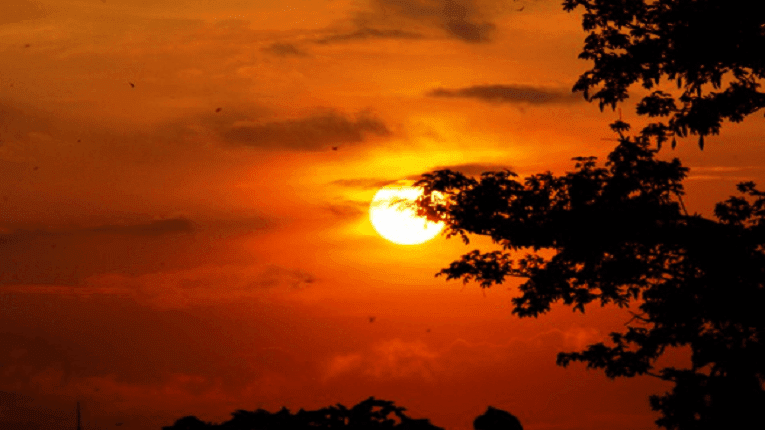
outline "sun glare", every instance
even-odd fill
[[[415,210],[412,204],[424,191],[419,187],[396,185],[390,185],[380,189],[375,195],[370,206],[370,220],[376,231],[384,238],[397,244],[406,245],[421,244],[435,237],[444,227],[443,223],[434,223],[415,215]]]

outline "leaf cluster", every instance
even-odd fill
[[[446,223],[446,236],[459,236],[468,244],[470,235],[489,236],[501,249],[489,252],[471,251],[438,273],[450,279],[479,282],[483,288],[503,283],[510,277],[521,277],[520,296],[513,299],[513,313],[521,317],[536,317],[549,311],[553,303],[561,302],[582,313],[591,302],[637,308],[623,332],[611,333],[609,344],[599,342],[583,351],[558,354],[558,364],[565,366],[574,361],[586,362],[588,367],[603,369],[608,377],[650,375],[675,383],[675,391],[651,398],[653,408],[664,413],[658,423],[669,429],[723,428],[721,417],[752,417],[752,410],[765,408],[765,312],[765,195],[750,182],[738,185],[744,195],[716,205],[717,221],[684,213],[682,181],[688,171],[678,160],[658,161],[645,138],[623,138],[601,168],[594,157],[577,157],[574,171],[558,176],[546,172],[519,180],[512,171],[488,172],[475,179],[447,169],[425,174],[417,184],[426,190],[418,202],[420,214]],[[690,369],[656,368],[658,359],[670,348],[689,347],[692,353]],[[436,191],[444,197],[439,201],[428,197]]]
[[[703,149],[705,135],[718,134],[722,121],[741,122],[744,117],[765,107],[765,93],[758,90],[765,74],[765,2],[745,0],[564,0],[564,10],[571,11],[580,7],[584,9],[582,25],[588,35],[579,58],[594,61],[593,67],[578,78],[573,90],[583,92],[588,101],[597,100],[602,111],[605,106],[614,107],[628,97],[628,87],[638,82],[647,90],[653,89],[663,79],[676,83],[681,93],[676,96],[656,89],[638,103],[637,114],[668,119],[650,124],[641,132],[643,137],[655,137],[660,145],[671,137],[673,148],[676,143],[675,136],[685,137],[691,134],[699,136],[699,145]]]

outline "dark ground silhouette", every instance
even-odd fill
[[[413,419],[404,414],[405,408],[395,406],[392,401],[381,400],[370,397],[349,409],[340,404],[313,411],[306,411],[302,409],[293,414],[286,407],[274,413],[261,409],[254,411],[239,410],[233,413],[231,419],[220,424],[206,423],[193,416],[184,417],[176,421],[174,425],[163,427],[163,430],[305,430],[435,430],[444,430],[431,424],[428,419]]]
[[[219,424],[204,422],[194,416],[187,416],[178,420],[171,426],[165,426],[162,430],[445,430],[431,424],[428,419],[413,419],[404,414],[405,408],[395,406],[393,401],[380,400],[370,397],[349,409],[340,404],[313,411],[300,410],[293,414],[286,407],[274,413],[261,409],[254,411],[236,410],[230,420]],[[486,412],[474,420],[475,430],[524,430],[517,418],[508,412],[489,406]]]

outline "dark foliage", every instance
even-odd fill
[[[520,181],[512,171],[486,172],[478,180],[447,169],[426,174],[417,184],[426,190],[418,202],[419,214],[445,222],[446,237],[459,236],[468,244],[470,235],[489,236],[500,249],[490,252],[472,251],[436,275],[477,282],[484,288],[503,283],[509,277],[524,278],[519,297],[513,299],[513,313],[521,317],[536,317],[550,310],[552,303],[561,302],[581,312],[592,302],[636,309],[624,332],[612,333],[609,342],[592,345],[582,352],[560,353],[556,362],[564,367],[574,360],[605,371],[608,377],[650,375],[674,383],[673,391],[651,398],[651,407],[662,414],[657,423],[669,429],[751,428],[746,422],[763,423],[761,414],[765,409],[765,224],[765,195],[750,182],[738,185],[742,195],[716,205],[716,220],[686,214],[681,198],[687,169],[676,159],[670,162],[658,161],[645,138],[622,138],[603,168],[598,166],[594,157],[577,157],[574,171],[561,176],[542,172]],[[693,352],[690,368],[656,367],[664,351],[685,346]],[[432,198],[435,191],[444,198]]]
[[[349,409],[342,405],[332,406],[313,411],[300,410],[293,415],[286,407],[275,413],[260,409],[255,411],[239,410],[233,413],[230,420],[220,424],[206,423],[193,416],[184,417],[176,421],[174,425],[163,427],[163,430],[444,430],[433,425],[426,419],[414,419],[404,415],[405,408],[395,406],[392,401],[378,400],[371,397]]]
[[[651,117],[668,117],[667,121],[651,123],[641,131],[644,137],[655,136],[659,145],[670,138],[675,146],[675,136],[699,135],[699,145],[703,149],[703,136],[718,133],[723,120],[737,122],[765,106],[765,93],[758,91],[765,72],[765,2],[748,0],[564,0],[564,9],[569,12],[581,6],[584,10],[583,27],[588,33],[580,58],[594,61],[594,67],[582,75],[574,86],[574,91],[583,91],[588,101],[597,100],[602,111],[606,105],[613,107],[628,97],[627,90],[630,85],[639,83],[648,90],[654,89],[662,79],[676,83],[678,91],[676,95],[656,89],[638,103],[637,113]]]

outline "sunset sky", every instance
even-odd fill
[[[447,430],[472,430],[472,421],[490,405],[514,413],[527,430],[653,429],[658,415],[650,410],[647,396],[670,387],[650,378],[612,380],[581,365],[555,366],[556,352],[577,350],[625,326],[627,311],[593,307],[583,315],[561,305],[537,319],[520,319],[509,313],[520,279],[489,289],[433,276],[466,251],[491,246],[481,237],[468,244],[439,237],[420,245],[396,245],[378,236],[369,220],[369,203],[380,186],[446,167],[472,174],[509,167],[522,176],[549,170],[559,174],[573,168],[572,156],[605,156],[615,144],[609,125],[619,114],[588,103],[569,89],[591,63],[577,59],[585,38],[579,12],[565,13],[557,0],[3,0],[0,23],[0,429],[74,429],[76,401],[80,401],[85,429],[158,430],[186,414],[221,423],[236,409],[314,409],[338,403],[351,406],[370,396],[389,400]],[[765,182],[764,124],[760,111],[740,124],[724,124],[721,135],[709,137],[703,152],[691,138],[661,151],[660,158],[678,157],[691,169],[685,201],[688,210],[710,216],[715,203],[733,194],[738,180]],[[623,106],[623,119],[637,128],[642,122],[630,101]]]

